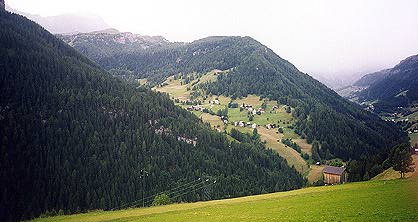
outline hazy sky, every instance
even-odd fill
[[[285,0],[260,0],[256,1],[236,0],[146,0],[115,0],[6,0],[7,4],[16,9],[25,12],[44,16],[68,13],[89,13],[99,15],[111,26],[122,31],[127,31],[147,35],[161,35],[172,41],[191,41],[211,35],[228,35],[251,36],[274,50],[277,54],[295,64],[301,71],[316,75],[344,75],[376,71],[385,68],[391,67],[404,58],[418,53],[418,0]]]

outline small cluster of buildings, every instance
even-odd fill
[[[213,99],[215,100],[211,100],[210,99],[209,104],[212,104],[219,105],[220,103],[218,99]]]
[[[253,105],[248,104],[244,104],[244,103],[239,107],[242,109],[246,110],[254,115],[260,115],[265,112],[265,109],[261,108],[256,109],[251,106]]]
[[[237,121],[235,123],[234,121],[234,126],[245,127],[249,127],[254,129],[257,128],[257,124],[249,122]]]

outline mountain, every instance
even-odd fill
[[[294,189],[304,186],[307,181],[294,169],[289,167],[285,160],[264,146],[256,134],[244,134],[240,136],[247,139],[242,142],[231,141],[222,134],[214,131],[195,116],[175,105],[167,96],[113,77],[97,65],[33,22],[19,15],[0,11],[0,104],[0,221],[11,221],[29,219],[42,214],[64,214],[99,209],[108,209],[139,205],[142,197],[148,197],[144,201],[148,206],[154,194],[166,191],[174,201],[191,201],[224,198]]]
[[[391,69],[384,70],[373,75],[366,76],[360,80],[360,84],[370,84],[367,88],[358,93],[359,102],[374,101],[375,110],[379,112],[383,111],[388,112],[392,112],[399,107],[407,107],[416,104],[418,101],[418,54],[407,58]],[[369,81],[361,81],[365,79]]]
[[[358,80],[352,84],[354,86],[363,87],[365,88],[378,82],[387,77],[390,73],[390,69],[386,69],[380,71],[364,75]]]
[[[359,78],[355,75],[345,76],[344,75],[338,76],[327,76],[319,74],[315,74],[311,76],[313,77],[328,87],[338,92],[339,90],[344,88],[349,85],[351,85]]]
[[[56,35],[62,40],[68,44],[77,48],[77,50],[94,61],[100,64],[115,76],[123,77],[125,79],[135,79],[138,75],[125,67],[114,67],[110,65],[104,65],[108,62],[108,58],[114,58],[119,57],[122,55],[130,54],[135,52],[139,52],[164,46],[173,45],[170,42],[161,36],[150,36],[135,34],[128,32],[120,32],[115,29],[107,29],[88,33],[83,33],[64,35]]]
[[[233,99],[253,94],[268,98],[290,106],[295,110],[292,114],[297,120],[293,128],[302,138],[306,138],[309,143],[317,140],[321,144],[320,155],[322,159],[338,157],[351,162],[351,180],[360,180],[369,178],[382,169],[381,163],[387,158],[387,154],[391,147],[398,143],[407,141],[407,136],[392,123],[382,121],[379,117],[361,109],[361,107],[344,99],[327,87],[308,75],[301,72],[289,62],[281,58],[268,48],[250,37],[234,37],[214,36],[188,43],[172,43],[164,46],[130,51],[124,48],[113,49],[107,52],[107,56],[97,59],[98,55],[89,57],[106,69],[127,69],[139,78],[147,78],[150,85],[160,83],[170,76],[180,73],[184,74],[193,72],[202,73],[215,69],[228,71],[217,76],[217,81],[201,84],[202,90],[208,94],[229,96]],[[86,47],[82,41],[72,46],[81,52]],[[87,53],[94,53],[95,49]]]
[[[120,32],[115,29],[107,29],[88,33],[83,33],[64,35],[58,35],[56,36],[68,44],[77,48],[78,51],[100,64],[108,58],[118,55],[121,51],[124,53],[128,53],[142,51],[147,49],[170,45],[169,41],[160,36],[150,36],[134,34],[129,32]]]
[[[34,21],[49,31],[49,32],[58,34],[61,33],[81,33],[107,29],[111,27],[100,17],[95,15],[87,14],[66,14],[54,16],[43,16],[21,12],[10,7],[6,6],[6,10],[22,15],[33,21]]]

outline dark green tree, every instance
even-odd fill
[[[404,178],[405,174],[406,173],[415,171],[413,170],[415,169],[411,166],[413,165],[413,160],[411,156],[411,152],[410,147],[408,143],[404,143],[398,145],[394,147],[391,154],[391,158],[392,166],[394,170],[399,172],[401,178]]]
[[[160,194],[156,196],[155,197],[152,203],[152,206],[157,206],[170,204],[171,203],[171,199],[170,198],[167,194],[163,193],[164,194]]]
[[[315,161],[321,161],[321,158],[319,154],[319,142],[315,140],[312,143],[312,159]]]

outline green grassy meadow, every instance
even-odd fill
[[[292,221],[413,221],[418,221],[417,180],[410,178],[408,179],[401,179],[360,182],[341,185],[305,188],[298,190],[230,199],[191,203],[174,204],[163,206],[112,211],[95,211],[89,213],[38,219],[33,221],[132,221],[144,222],[165,221],[169,222],[184,221]]]
[[[417,144],[418,142],[418,133],[411,133],[413,134],[409,134],[410,140],[412,145],[413,144]]]
[[[281,138],[291,138],[301,147],[303,152],[311,154],[311,145],[297,135],[292,129],[288,128],[294,121],[292,115],[286,112],[286,106],[273,101],[266,100],[267,106],[264,113],[260,115],[253,115],[253,120],[250,121],[247,110],[240,110],[240,108],[228,108],[228,114],[229,124],[224,124],[220,117],[199,111],[192,111],[192,113],[211,125],[214,129],[218,129],[222,133],[225,129],[228,133],[233,128],[245,133],[252,133],[253,129],[248,127],[244,127],[234,126],[234,122],[245,121],[257,124],[257,128],[262,140],[266,141],[268,147],[278,152],[281,156],[285,158],[290,165],[295,167],[301,173],[308,176],[308,179],[313,182],[319,179],[316,171],[312,171],[312,175],[308,175],[311,169],[306,161],[302,158],[298,152],[280,142]],[[187,84],[182,83],[183,79],[175,79],[174,76],[170,77],[160,86],[154,87],[154,90],[161,92],[168,93],[171,99],[185,101],[189,99],[193,91],[199,91],[203,96],[204,92],[200,90],[193,90],[193,87],[206,82],[212,81],[216,81],[216,76],[214,70],[203,75],[196,77],[196,73],[187,74],[186,76],[197,78]],[[252,95],[242,98],[233,99],[225,96],[216,96],[208,95],[205,99],[202,95],[194,99],[202,102],[201,106],[216,113],[218,110],[226,108],[229,102],[234,102],[239,105],[246,104],[250,104],[256,109],[261,108],[263,101],[259,96]],[[276,129],[267,129],[266,124],[276,124],[283,129],[283,133],[278,133]],[[186,109],[189,106],[180,102],[176,104]],[[219,101],[219,104],[210,103],[216,99]],[[273,106],[278,106],[278,109],[273,110]]]

